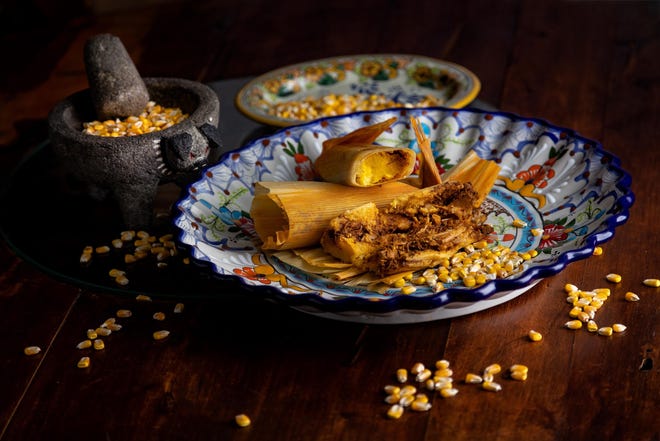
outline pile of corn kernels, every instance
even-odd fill
[[[188,115],[184,113],[178,108],[167,108],[150,101],[144,111],[139,116],[132,116],[122,119],[111,119],[103,121],[93,121],[83,123],[83,133],[97,136],[112,137],[134,136],[153,132],[165,129],[177,124],[186,119]]]

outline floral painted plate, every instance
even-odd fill
[[[252,119],[268,125],[285,127],[320,118],[367,110],[377,110],[395,107],[425,107],[440,106],[452,108],[462,108],[474,100],[480,91],[480,82],[477,76],[462,66],[449,62],[421,56],[394,54],[372,54],[347,56],[310,61],[285,67],[269,72],[254,79],[244,86],[237,95],[236,104],[239,110]]]
[[[189,247],[194,258],[209,265],[218,276],[236,278],[246,287],[246,295],[254,294],[281,301],[308,313],[340,320],[370,323],[404,323],[436,320],[473,313],[505,302],[523,293],[543,278],[558,273],[569,263],[590,256],[596,245],[610,239],[618,226],[627,221],[634,196],[630,189],[631,178],[619,165],[619,160],[594,141],[581,137],[573,131],[538,120],[505,113],[463,109],[432,108],[428,109],[396,109],[357,113],[320,120],[284,129],[225,155],[219,163],[207,169],[200,180],[189,187],[187,196],[178,203],[179,214],[174,223],[181,230],[180,241]],[[418,117],[431,141],[438,168],[444,171],[452,167],[471,149],[481,157],[496,161],[501,167],[501,174],[485,202],[495,234],[490,237],[491,244],[501,244],[520,252],[537,250],[539,255],[527,261],[519,273],[504,279],[491,280],[475,288],[466,288],[457,282],[437,292],[425,287],[405,296],[395,289],[381,293],[368,291],[364,287],[346,286],[323,277],[303,272],[261,251],[249,212],[253,195],[253,184],[258,181],[313,180],[312,163],[320,153],[323,141],[393,117],[399,119],[377,139],[377,143],[419,149],[409,123],[410,116]],[[523,220],[527,226],[518,229],[511,226],[513,219]]]

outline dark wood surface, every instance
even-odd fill
[[[238,295],[229,300],[186,299],[184,314],[170,314],[176,298],[143,303],[128,297],[98,292],[55,278],[21,257],[4,241],[0,247],[0,440],[69,439],[104,440],[156,439],[161,440],[385,440],[660,440],[659,320],[660,291],[640,285],[643,278],[660,277],[658,186],[660,122],[660,9],[659,2],[609,1],[459,1],[274,2],[246,1],[137,2],[120,9],[122,3],[10,1],[0,10],[3,68],[0,77],[0,170],[4,185],[18,161],[47,138],[45,119],[51,107],[65,96],[88,86],[82,59],[82,44],[92,35],[108,31],[121,38],[143,76],[171,76],[209,82],[255,75],[287,64],[334,55],[384,52],[421,54],[464,64],[482,79],[480,99],[505,111],[542,118],[597,140],[622,160],[622,166],[632,174],[636,200],[629,219],[604,246],[604,255],[579,261],[510,302],[474,315],[422,324],[382,326],[354,324],[317,318],[280,305]],[[429,364],[443,357],[451,362],[459,394],[450,400],[434,396],[429,413],[406,413],[400,420],[388,420],[381,386],[392,382],[394,371],[418,361]],[[608,272],[619,272],[624,278],[599,314],[600,320],[627,324],[626,332],[607,338],[562,329],[568,313],[562,289],[566,282],[589,288],[603,286]],[[81,354],[75,347],[87,328],[96,326],[122,307],[133,310],[123,329],[107,339],[107,349],[92,354],[92,367],[82,370],[74,367]],[[504,390],[492,394],[460,382],[464,375],[496,362],[506,366],[517,362],[530,366],[526,383],[502,380]],[[49,218],[58,212],[44,213],[43,229],[24,232],[49,247]],[[232,418],[242,412],[253,419],[250,428],[237,428]],[[161,326],[173,332],[165,341],[153,342],[151,332]],[[541,330],[545,340],[532,344],[524,337],[529,329]],[[44,352],[30,358],[21,352],[26,345],[39,345]],[[637,292],[642,301],[628,304],[621,297],[628,290]],[[150,316],[160,309],[168,314],[165,323],[156,323]]]

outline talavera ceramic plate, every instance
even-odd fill
[[[280,127],[286,127],[319,118],[350,113],[365,110],[377,110],[394,107],[425,107],[440,106],[452,108],[462,108],[474,100],[480,91],[480,81],[476,75],[464,67],[454,63],[422,56],[398,54],[372,54],[326,58],[283,67],[260,76],[251,81],[240,90],[236,98],[237,107],[247,116],[262,123]],[[336,113],[330,116],[324,108],[332,109]]]
[[[505,302],[525,292],[541,279],[559,272],[571,262],[591,256],[595,246],[611,238],[616,227],[627,221],[634,196],[630,189],[631,178],[619,165],[619,160],[594,141],[581,137],[573,131],[538,120],[505,113],[462,109],[430,108],[426,109],[396,109],[358,113],[320,120],[284,129],[225,155],[219,163],[207,169],[200,180],[189,187],[188,195],[178,203],[179,214],[175,221],[182,243],[188,245],[194,258],[208,265],[218,276],[237,278],[246,288],[246,295],[258,295],[283,302],[308,313],[340,320],[370,323],[410,323],[448,318],[477,312]],[[381,293],[339,284],[319,276],[304,273],[261,252],[249,212],[253,195],[253,184],[258,181],[313,180],[312,163],[320,153],[323,141],[393,117],[399,118],[376,142],[385,145],[418,148],[409,121],[411,115],[418,117],[432,144],[438,166],[445,170],[453,166],[472,148],[481,158],[495,160],[501,167],[501,173],[487,200],[488,222],[495,228],[490,243],[505,245],[516,251],[538,250],[538,255],[525,263],[522,271],[508,278],[492,280],[475,288],[466,288],[457,282],[438,292],[425,287],[405,296],[396,289]],[[512,219],[521,219],[528,225],[523,228],[511,227]],[[542,234],[533,234],[534,229],[542,229]],[[220,281],[217,295],[223,295]]]

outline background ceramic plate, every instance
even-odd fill
[[[616,227],[626,221],[634,198],[630,188],[630,176],[620,168],[618,159],[602,149],[598,143],[584,138],[570,130],[554,126],[543,121],[497,112],[434,108],[430,109],[401,109],[359,113],[321,120],[281,130],[224,156],[219,163],[206,170],[202,178],[189,188],[188,195],[177,204],[181,213],[174,222],[181,231],[180,241],[190,247],[194,258],[211,266],[218,275],[236,278],[249,288],[307,312],[342,320],[376,323],[401,323],[434,320],[472,313],[497,305],[523,293],[542,278],[559,272],[570,262],[590,256],[595,245],[611,238]],[[400,295],[397,290],[381,293],[340,285],[319,277],[301,272],[261,253],[249,213],[255,181],[313,180],[312,163],[320,153],[323,141],[394,116],[399,119],[376,142],[385,145],[418,148],[408,121],[411,115],[418,117],[432,144],[438,167],[449,170],[472,148],[479,156],[499,162],[501,173],[487,200],[489,219],[496,233],[491,240],[519,251],[538,250],[538,256],[527,262],[523,271],[506,279],[494,280],[472,289],[450,284],[439,293],[423,288],[410,295]],[[514,217],[527,221],[527,228],[517,229],[509,226]],[[543,229],[542,235],[531,234],[534,228]]]
[[[236,98],[237,107],[247,116],[263,123],[275,126],[285,127],[329,115],[308,113],[304,116],[292,114],[286,116],[278,110],[280,106],[288,106],[290,102],[308,99],[317,103],[322,97],[353,95],[362,97],[355,105],[367,106],[369,102],[366,98],[373,95],[381,96],[389,107],[418,107],[441,106],[452,108],[462,108],[474,100],[480,91],[480,82],[476,75],[462,66],[446,61],[420,56],[396,54],[371,54],[339,57],[310,61],[281,68],[257,77],[240,90]],[[338,111],[337,115],[349,113],[360,110],[375,110],[375,107],[348,107]]]

